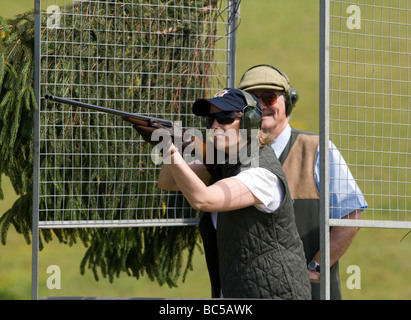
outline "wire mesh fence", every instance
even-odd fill
[[[330,176],[330,198],[337,196],[347,199],[344,203],[344,208],[337,208],[331,199],[330,204],[330,211],[350,212],[363,205],[350,200],[351,193],[362,193],[368,206],[364,212],[362,225],[382,227],[410,227],[411,217],[409,213],[411,200],[410,151],[410,120],[411,68],[410,64],[411,32],[411,13],[408,0],[348,1],[330,0],[329,7],[329,129],[330,140],[335,144],[330,146],[330,166],[339,171],[340,178]],[[351,172],[341,172],[340,163],[344,162],[341,157],[333,162],[331,154],[339,150]],[[330,224],[353,223],[340,220],[341,216],[330,220]],[[356,183],[351,191],[345,187],[355,179]],[[336,188],[340,194],[332,194],[332,184],[339,184]]]
[[[191,111],[191,104],[196,98],[211,96],[217,89],[227,86],[233,52],[229,50],[233,35],[231,27],[236,15],[236,2],[227,0],[216,1],[162,0],[84,1],[42,1],[40,49],[40,104],[39,179],[38,183],[39,205],[39,228],[119,226],[178,225],[193,224],[197,222],[196,214],[180,193],[161,191],[157,186],[158,165],[154,163],[151,147],[135,132],[130,124],[115,116],[46,101],[43,96],[50,94],[122,111],[158,117],[181,122],[183,128],[202,127]]]

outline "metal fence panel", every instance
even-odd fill
[[[158,117],[181,122],[183,128],[202,127],[200,122],[191,112],[191,104],[196,98],[210,96],[217,90],[233,82],[235,24],[239,2],[226,0],[205,2],[184,0],[176,1],[154,0],[66,1],[42,1],[39,14],[39,36],[37,40],[40,49],[39,129],[38,153],[39,151],[37,191],[39,200],[34,209],[38,211],[38,228],[111,227],[161,225],[184,225],[197,223],[197,216],[180,193],[162,191],[157,186],[157,178],[160,168],[150,146],[139,137],[130,124],[115,116],[46,101],[43,96],[49,94],[123,111]]]
[[[351,172],[342,172],[343,179],[335,180],[331,175],[329,184],[338,183],[342,186],[339,196],[349,198],[351,193],[361,190],[369,207],[363,213],[363,221],[347,220],[337,216],[330,218],[330,225],[394,228],[411,228],[410,205],[411,201],[410,142],[410,118],[411,68],[410,64],[411,30],[411,11],[407,0],[350,1],[332,0],[329,3],[329,129],[329,138],[335,144],[330,146],[330,152],[339,150]],[[332,200],[335,195],[331,194],[330,211],[341,212],[354,210],[358,204],[347,200],[342,207],[337,207]],[[343,185],[353,179],[357,182],[356,190],[346,191]],[[330,160],[331,167],[336,165]]]
[[[410,56],[411,13],[408,0],[379,0],[375,1],[321,0],[321,8],[320,67],[320,92],[321,176],[321,260],[328,271],[330,252],[329,226],[385,228],[411,228],[411,217],[408,213],[411,201],[410,152],[409,144],[410,136],[410,105],[411,77]],[[329,274],[321,274],[321,294],[323,299],[330,299]],[[350,219],[350,213],[361,207],[366,207],[362,214],[362,220]],[[362,194],[366,200],[362,203],[352,199],[354,194]],[[333,200],[337,198],[343,199],[342,203]]]

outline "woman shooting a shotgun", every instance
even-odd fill
[[[158,183],[161,188],[166,190],[181,191],[193,208],[202,211],[199,227],[203,241],[212,290],[212,297],[237,298],[286,299],[310,299],[310,286],[302,244],[295,225],[293,207],[285,176],[281,166],[268,144],[267,137],[259,130],[262,118],[262,113],[256,97],[240,90],[228,88],[219,92],[212,99],[198,99],[193,105],[193,114],[205,118],[209,130],[213,131],[214,147],[227,155],[225,160],[211,168],[198,161],[187,164],[170,137],[164,154],[165,158],[160,173]],[[133,126],[137,131],[147,138],[147,126]],[[241,162],[241,152],[251,152],[249,157]],[[252,149],[253,140],[258,142],[257,148]],[[166,136],[170,131],[163,131]],[[163,126],[157,123],[158,129]]]

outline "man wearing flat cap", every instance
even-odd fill
[[[303,242],[311,284],[312,299],[320,299],[320,288],[319,283],[321,268],[319,243],[319,185],[319,135],[291,127],[289,123],[291,113],[299,97],[297,91],[291,87],[288,76],[278,68],[267,64],[262,64],[249,68],[241,78],[238,88],[253,94],[258,97],[263,114],[262,123],[262,130],[271,135],[274,141],[271,145],[276,156],[283,166],[294,203],[295,218],[299,234]],[[330,140],[330,218],[347,219],[361,219],[361,212],[368,206],[349,169],[340,153]],[[339,276],[338,261],[348,249],[359,228],[341,227],[333,227],[330,231],[330,289],[331,299],[337,300],[342,299]]]

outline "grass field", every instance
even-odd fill
[[[288,74],[294,87],[300,92],[300,99],[293,113],[292,124],[298,128],[318,132],[318,67],[318,54],[319,50],[318,37],[318,1],[244,0],[241,7],[241,23],[238,30],[237,47],[237,82],[244,71],[251,66],[260,63],[268,63],[278,66]],[[146,278],[136,279],[123,276],[110,284],[105,278],[96,283],[90,270],[82,277],[79,272],[79,266],[85,250],[81,245],[70,247],[54,243],[49,244],[40,254],[39,277],[39,296],[90,296],[113,297],[168,297],[191,298],[210,298],[209,284],[203,255],[196,251],[194,271],[190,272],[185,283],[171,289],[166,286],[160,286]],[[340,270],[342,291],[344,299],[411,299],[411,280],[409,276],[411,269],[410,257],[411,251],[411,233],[401,241],[407,230],[361,229],[349,250],[340,261]],[[31,246],[27,245],[22,237],[14,232],[9,232],[7,246],[0,245],[0,299],[30,299],[31,283]],[[46,270],[49,265],[58,265],[61,270],[61,290],[49,290],[46,286],[47,276]],[[3,17],[11,17],[32,7],[34,0],[16,0],[2,10]],[[346,271],[349,265],[357,265],[361,271],[361,289],[347,289],[346,282],[350,274]],[[5,200],[0,201],[0,215],[12,205],[16,197],[8,180],[3,177],[3,187],[5,191]]]

